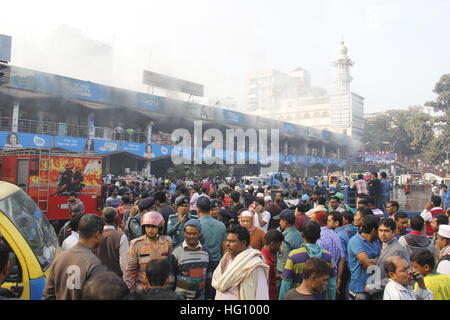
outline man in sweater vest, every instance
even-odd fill
[[[99,245],[95,250],[95,253],[102,263],[106,266],[108,270],[113,272],[122,278],[122,273],[125,269],[127,264],[127,253],[129,246],[128,239],[124,233],[116,230],[115,223],[117,216],[117,211],[112,207],[105,207],[102,212],[102,217],[105,223],[101,241]]]

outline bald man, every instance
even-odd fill
[[[397,256],[391,256],[385,260],[384,265],[386,273],[389,278],[389,281],[384,291],[383,300],[432,300],[433,298],[432,292],[426,288],[423,276],[416,270],[414,268],[410,268],[409,264],[404,258]],[[413,288],[413,281],[418,282],[418,288],[416,292]]]

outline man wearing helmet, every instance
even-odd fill
[[[140,290],[145,288],[145,267],[149,261],[163,257],[167,257],[172,247],[172,241],[170,237],[162,235],[161,234],[164,227],[164,219],[161,214],[155,211],[151,211],[144,214],[141,219],[142,236],[135,239],[130,242],[130,246],[128,252],[127,266],[123,275],[123,279],[131,291]]]

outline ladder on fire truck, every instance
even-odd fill
[[[39,163],[39,169],[38,173],[39,181],[37,191],[37,202],[39,207],[43,213],[48,213],[48,204],[50,189],[50,171],[51,153],[52,153],[51,149],[38,149],[38,153],[39,157],[38,159]]]

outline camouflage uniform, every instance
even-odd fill
[[[145,268],[148,262],[152,260],[167,257],[172,246],[172,239],[168,236],[159,235],[155,240],[150,239],[147,235],[131,240],[128,252],[127,266],[123,275],[123,279],[131,291],[140,290],[145,288],[144,284],[145,274]]]

